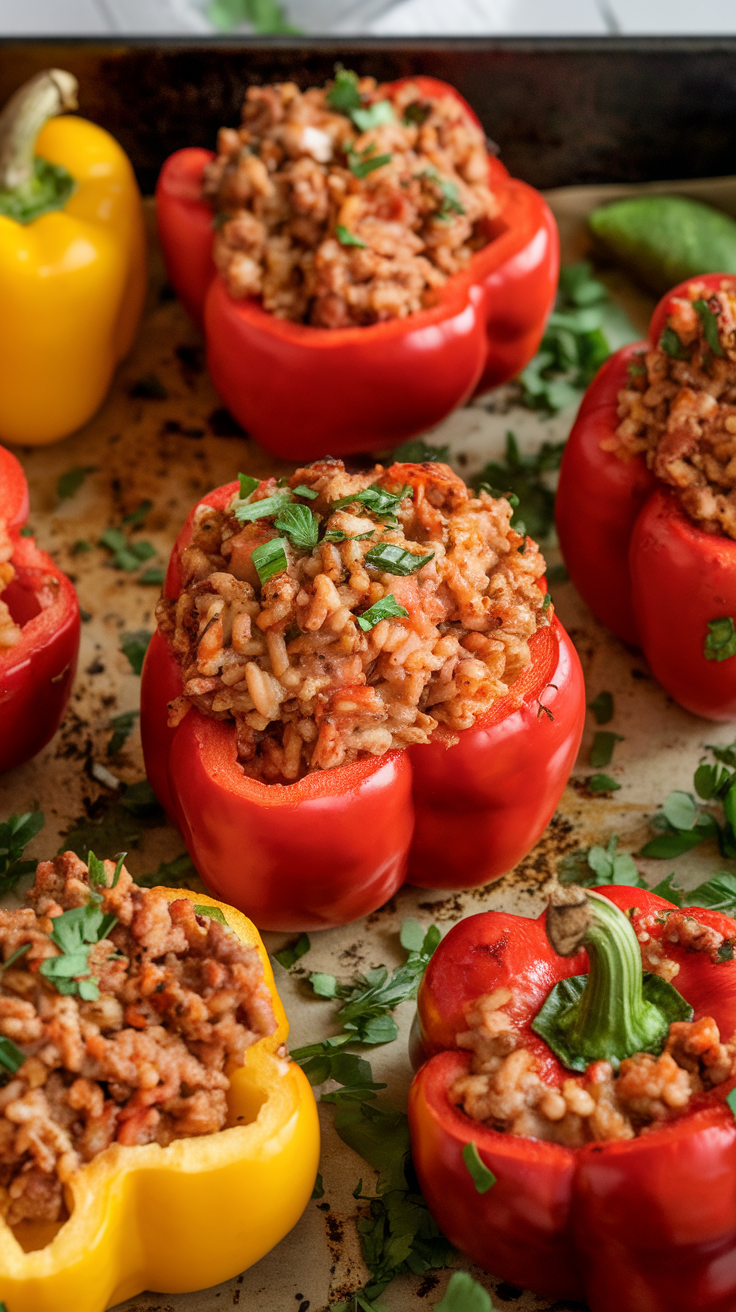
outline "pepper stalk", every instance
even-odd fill
[[[693,1011],[674,987],[658,976],[644,973],[639,944],[628,916],[604,896],[577,888],[556,888],[550,897],[546,926],[549,943],[562,956],[574,956],[583,946],[588,950],[589,974],[565,979],[552,989],[532,1025],[566,1067],[583,1072],[590,1063],[604,1059],[616,1069],[622,1060],[638,1052],[661,1053],[672,1022],[692,1019]]]
[[[78,81],[73,75],[61,69],[49,69],[38,74],[17,90],[0,113],[0,213],[25,224],[41,214],[63,206],[76,185],[67,170],[39,158],[35,154],[36,142],[41,129],[50,118],[78,107],[77,97]]]

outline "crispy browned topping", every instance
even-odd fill
[[[189,898],[169,902],[158,890],[137,889],[124,866],[113,888],[114,863],[105,862],[107,887],[91,890],[86,865],[69,851],[51,862],[40,863],[26,910],[0,910],[0,952],[5,963],[20,949],[26,950],[4,969],[0,978],[0,1034],[17,1046],[26,1059],[0,1089],[0,1212],[10,1225],[25,1220],[56,1220],[63,1215],[62,1185],[84,1164],[115,1141],[130,1146],[213,1133],[227,1122],[227,1062],[242,1063],[246,1048],[275,1029],[275,1020],[258,953],[216,920],[196,914]],[[88,1001],[76,993],[63,993],[40,969],[44,962],[62,955],[50,935],[64,911],[96,904],[118,921],[88,952],[89,973],[98,982]]]
[[[156,616],[182,666],[185,697],[172,706],[172,724],[193,704],[206,715],[236,721],[239,756],[248,774],[270,781],[291,782],[310,770],[330,768],[397,747],[426,742],[440,721],[453,730],[468,728],[503,695],[530,661],[528,638],[549,619],[537,581],[546,567],[535,543],[510,529],[511,506],[482,492],[476,498],[447,466],[399,464],[358,475],[347,474],[341,461],[322,461],[297,471],[290,480],[292,488],[307,487],[318,495],[303,502],[319,517],[320,543],[310,552],[287,543],[288,568],[261,584],[250,556],[255,547],[278,535],[271,516],[241,526],[231,513],[199,507],[190,546],[183,553],[184,589],[178,601],[161,600]],[[334,503],[374,486],[396,493],[409,485],[396,510],[397,528],[359,501],[334,510]],[[382,543],[431,560],[403,578],[370,563],[369,553]],[[390,596],[409,613],[385,617],[364,632],[358,618]],[[282,492],[271,479],[251,495],[258,500]]]
[[[217,158],[205,170],[204,196],[224,220],[215,237],[214,256],[233,297],[260,296],[264,308],[277,316],[329,328],[368,324],[410,314],[431,303],[435,289],[466,264],[475,250],[487,243],[486,223],[498,210],[488,187],[488,158],[482,133],[454,96],[427,98],[411,82],[395,91],[364,77],[357,85],[364,109],[389,101],[388,119],[365,131],[327,101],[328,89],[311,88],[302,94],[294,83],[248,88],[240,130],[220,129]],[[365,172],[365,161],[384,159],[381,166]]]
[[[704,531],[736,537],[736,282],[725,278],[715,294],[696,281],[688,285],[686,297],[676,299],[659,344],[635,361],[627,388],[619,392],[619,426],[614,437],[600,444],[625,459],[641,453],[658,479],[675,489],[683,509]]]

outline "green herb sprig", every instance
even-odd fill
[[[514,433],[509,431],[506,435],[505,460],[489,462],[470,482],[476,490],[484,490],[495,496],[504,495],[514,507],[510,526],[523,535],[530,534],[536,541],[544,541],[551,533],[554,523],[555,494],[547,477],[559,468],[565,443],[544,443],[537,453],[527,455],[521,453]],[[496,492],[496,488],[505,488],[503,493]]]
[[[6,821],[0,822],[0,895],[4,895],[14,889],[21,877],[34,871],[37,863],[33,860],[22,860],[25,848],[44,826],[46,817],[42,811],[20,814],[12,813]]]
[[[382,620],[394,617],[407,618],[409,614],[408,610],[398,603],[392,593],[376,602],[361,615],[356,615],[356,622],[362,630],[367,632],[371,630]]]
[[[369,549],[364,558],[364,564],[383,572],[398,576],[407,576],[420,570],[434,558],[434,552],[421,556],[415,554],[392,543],[382,542]]]

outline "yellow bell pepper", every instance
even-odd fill
[[[35,77],[15,94],[0,117],[0,441],[38,446],[58,440],[86,423],[105,399],[115,368],[132,346],[144,302],[147,277],[145,239],[141,199],[130,162],[118,143],[101,128],[79,117],[52,117],[76,105],[76,79],[61,70],[50,70]]]
[[[113,1144],[78,1171],[66,1190],[69,1219],[64,1223],[24,1222],[13,1231],[0,1218],[0,1300],[9,1312],[100,1312],[147,1289],[163,1293],[190,1292],[224,1281],[254,1264],[287,1234],[302,1214],[315,1184],[320,1145],[316,1101],[302,1069],[282,1055],[289,1025],[276,990],[269,959],[255,926],[243,914],[205,895],[184,890],[161,889],[170,902],[182,897],[220,910],[240,940],[256,947],[262,960],[266,984],[272,995],[277,1031],[248,1048],[243,1066],[229,1072],[231,1085],[228,1096],[232,1127],[196,1138],[176,1140],[165,1148],[155,1144],[130,1147]]]

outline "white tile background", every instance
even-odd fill
[[[293,23],[306,33],[374,34],[387,36],[410,35],[601,35],[608,33],[695,35],[736,35],[736,0],[618,0],[285,0],[285,7]],[[134,34],[142,35],[214,34],[204,14],[207,0],[0,0],[0,35],[69,35]]]

